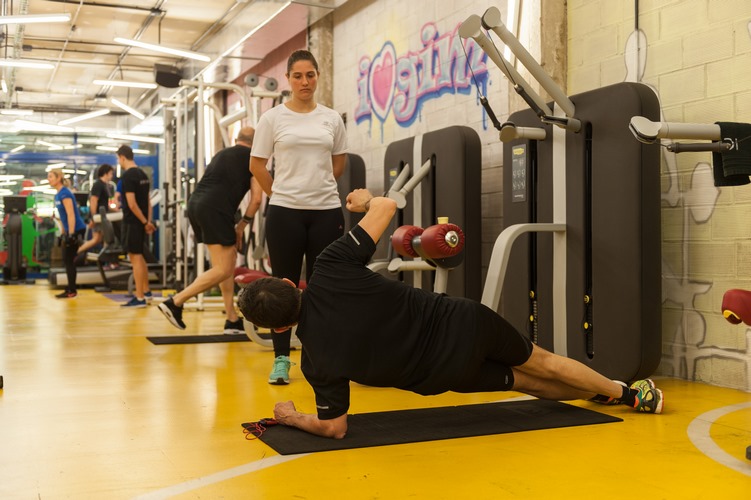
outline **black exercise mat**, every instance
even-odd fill
[[[251,341],[246,334],[217,334],[215,335],[203,335],[181,336],[158,336],[146,337],[154,345],[177,344],[217,343],[222,342],[240,342]]]
[[[348,429],[346,437],[340,440],[315,436],[291,427],[279,425],[268,427],[259,439],[282,455],[338,450],[497,434],[543,429],[618,422],[622,419],[590,410],[554,401],[532,399],[528,400],[446,407],[381,412],[350,415],[348,419]]]

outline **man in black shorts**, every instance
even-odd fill
[[[459,392],[516,391],[552,400],[587,399],[609,404],[624,403],[644,412],[659,413],[662,409],[662,393],[651,380],[638,381],[631,386],[608,379],[577,361],[551,353],[533,344],[494,311],[475,301],[433,293],[391,280],[369,270],[366,266],[375,251],[375,244],[389,225],[397,205],[392,199],[373,196],[363,188],[347,195],[347,209],[367,213],[355,228],[325,249],[319,256],[305,291],[301,293],[290,281],[271,278],[257,279],[240,293],[239,306],[246,318],[258,326],[281,331],[297,323],[297,335],[302,344],[302,372],[315,391],[317,415],[298,412],[291,401],[277,403],[273,412],[278,422],[321,436],[341,438],[346,434],[350,381],[372,386],[393,387],[428,395],[451,391]]]
[[[244,333],[243,322],[234,309],[234,270],[236,266],[237,250],[242,249],[244,230],[248,224],[252,224],[254,216],[260,206],[262,195],[261,187],[251,176],[249,164],[254,131],[253,127],[243,127],[237,136],[236,145],[219,151],[213,158],[189,199],[187,210],[189,219],[197,241],[207,245],[211,261],[211,268],[199,276],[187,287],[160,305],[159,308],[173,325],[181,329],[186,329],[182,319],[183,305],[189,299],[219,284],[227,316],[224,327],[224,333]],[[250,188],[251,194],[250,201],[240,221],[235,225],[235,213]]]
[[[132,148],[123,144],[116,152],[119,164],[124,170],[122,177],[122,187],[125,198],[122,205],[123,214],[121,243],[127,253],[132,269],[135,285],[134,297],[122,306],[126,307],[138,308],[147,307],[146,294],[150,294],[148,279],[148,269],[144,254],[147,235],[153,233],[156,229],[151,220],[152,209],[150,198],[150,181],[146,173],[136,165]]]

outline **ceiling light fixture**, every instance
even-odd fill
[[[46,167],[46,172],[48,172],[55,169],[61,169],[67,165],[65,162],[60,162],[62,163],[57,163],[51,164]]]
[[[14,153],[18,152],[22,150],[27,146],[23,145],[20,145],[10,150],[10,153]]]
[[[158,87],[156,83],[138,82],[123,81],[111,80],[94,80],[92,84],[104,86],[123,87],[133,88],[154,89]]]
[[[1,78],[3,79],[0,79],[0,88],[1,88],[3,93],[7,93],[8,91],[8,86],[6,81],[5,78]]]
[[[134,40],[117,37],[113,39],[117,43],[145,49],[162,53],[173,55],[180,57],[197,60],[205,62],[210,62],[211,58],[205,55],[190,51],[166,47],[159,45],[146,43]]]
[[[55,65],[51,63],[47,62],[33,60],[17,59],[0,59],[0,67],[15,67],[19,68],[42,69],[54,69]]]
[[[0,114],[5,115],[23,116],[27,116],[31,115],[35,112],[30,109],[22,109],[13,108],[9,109],[0,109]]]
[[[115,152],[120,148],[113,146],[96,146],[95,149],[103,151],[114,152]],[[137,154],[148,154],[152,153],[148,150],[142,149],[133,149],[133,152]]]
[[[37,144],[48,147],[51,150],[62,150],[63,148],[62,146],[41,140],[37,140],[36,143]]]
[[[112,139],[130,141],[136,141],[149,143],[160,144],[164,144],[164,139],[144,136],[131,135],[125,134],[107,134],[107,137]]]
[[[133,108],[118,100],[112,97],[110,100],[112,104],[129,113],[137,118],[141,120],[145,120],[145,115],[144,115]]]
[[[110,109],[102,108],[104,109],[95,110],[78,116],[63,120],[59,121],[57,125],[67,125],[75,123],[97,117],[105,115],[110,113]]]
[[[71,21],[71,16],[68,12],[64,14],[48,14],[26,15],[20,15],[0,16],[0,24],[21,24],[44,23],[67,22]]]
[[[71,127],[60,126],[40,122],[16,119],[13,124],[16,128],[20,130],[46,132],[74,132],[75,130]]]

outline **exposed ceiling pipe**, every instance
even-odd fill
[[[16,59],[20,58],[23,48],[23,40],[25,29],[25,24],[17,24],[15,33],[12,58]],[[16,88],[15,84],[17,68],[12,68],[8,80],[8,90],[6,99],[5,108],[10,108],[12,105],[12,99],[16,92]],[[28,14],[28,0],[22,0],[19,9],[19,14],[24,15]]]
[[[157,0],[156,4],[150,11],[150,15],[146,18],[137,32],[131,39],[139,40],[146,30],[153,22],[157,15],[162,17],[167,12],[161,9],[166,0]],[[109,80],[113,80],[117,74],[121,64],[125,57],[131,49],[131,46],[126,46],[118,57],[117,62],[115,67],[106,79]],[[106,94],[111,87],[104,87],[103,93]]]
[[[216,28],[223,20],[227,18],[230,13],[237,8],[240,8],[236,15],[239,15],[243,10],[256,1],[257,0],[236,0],[236,2],[225,11],[220,18],[209,27],[204,32],[191,46],[191,50],[200,50],[202,43],[208,36],[212,35]],[[135,102],[135,106],[138,106],[145,102],[151,100],[154,94],[160,91],[156,89],[154,90],[148,90],[141,95]],[[151,111],[152,115],[156,111],[152,109]]]
[[[247,8],[250,4],[255,2],[255,0],[250,1],[246,0],[236,0],[236,2],[232,5],[223,13],[221,17],[214,22],[192,45],[190,49],[191,50],[195,51],[200,49],[203,42],[206,38],[212,35],[214,31],[218,29],[227,17],[237,8],[241,7],[241,9],[238,13],[242,11],[242,9]]]
[[[153,15],[160,15],[164,13],[160,8],[153,8],[136,6],[121,3],[119,4],[100,2],[96,2],[82,1],[81,4],[85,6],[109,8],[150,12]],[[47,0],[45,1],[56,3],[71,3],[70,0]]]
[[[76,29],[76,22],[78,18],[82,6],[84,2],[81,0],[75,13],[71,20],[71,23],[68,35],[58,56],[53,70],[47,85],[47,91],[51,91],[52,84],[57,74],[59,67],[61,61],[73,34]]]

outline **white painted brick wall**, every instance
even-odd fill
[[[751,186],[722,188],[716,201],[707,196],[699,196],[692,186],[694,172],[700,163],[713,163],[709,153],[678,155],[675,159],[678,170],[679,205],[672,207],[663,202],[663,266],[664,288],[668,294],[684,294],[693,299],[677,304],[668,298],[663,307],[663,352],[662,373],[700,380],[720,385],[750,390],[751,352],[747,352],[746,327],[729,325],[720,314],[723,291],[732,288],[751,289]],[[642,81],[655,87],[660,95],[665,120],[704,123],[719,121],[751,122],[751,0],[641,0],[639,26],[648,39],[646,70]],[[617,66],[617,58],[623,58],[626,37],[634,30],[634,3],[630,1],[598,0],[568,0],[568,87],[571,94],[623,81],[626,76],[626,65]],[[722,356],[722,349],[744,351],[747,359],[740,361]],[[694,356],[702,355],[702,348],[715,348],[708,359],[693,363]],[[671,187],[663,160],[663,193]],[[694,214],[711,211],[709,220],[696,220]]]

